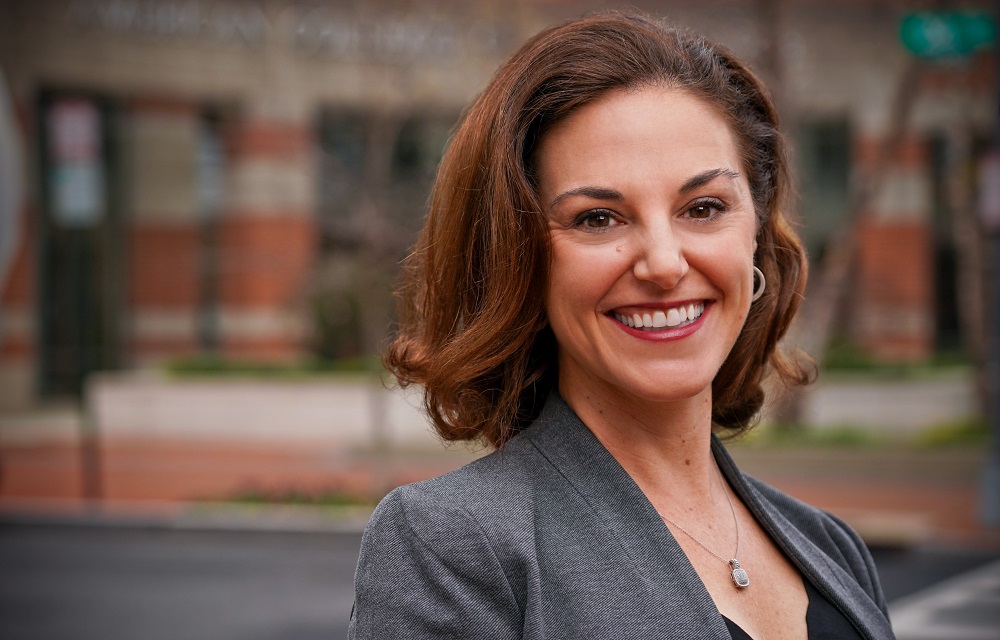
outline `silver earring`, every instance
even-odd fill
[[[766,281],[763,272],[754,264],[752,268],[757,280],[757,284],[755,285],[752,297],[752,301],[757,301],[764,293],[766,285]]]

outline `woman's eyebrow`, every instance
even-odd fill
[[[569,190],[560,194],[553,199],[550,204],[550,208],[555,206],[560,201],[570,196],[581,195],[596,199],[603,200],[621,201],[624,200],[624,196],[616,190],[610,188],[591,186],[584,186]]]
[[[685,193],[693,191],[699,187],[705,185],[721,176],[735,180],[740,177],[740,172],[729,169],[710,169],[707,171],[703,171],[697,175],[690,178],[685,183],[681,185],[680,192]]]
[[[741,174],[731,169],[717,168],[705,171],[694,176],[686,181],[681,187],[679,191],[682,194],[689,192],[712,181],[716,178],[722,176],[728,177],[735,180],[739,178]]]

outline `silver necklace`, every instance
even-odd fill
[[[726,496],[734,522],[736,531],[736,549],[732,559],[728,561],[710,549],[691,533],[681,526],[663,514],[660,514],[665,521],[671,524],[689,537],[697,544],[706,551],[730,567],[732,579],[737,588],[745,588],[749,586],[750,582],[748,574],[740,565],[738,560],[740,540],[740,534],[739,525],[728,489],[724,487],[724,492]]]

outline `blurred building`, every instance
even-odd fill
[[[387,279],[419,228],[427,191],[451,126],[503,58],[540,27],[600,5],[556,0],[397,2],[290,0],[10,0],[0,4],[0,63],[12,101],[17,137],[1,144],[22,150],[25,198],[0,231],[8,235],[0,265],[0,407],[27,406],[44,399],[77,394],[88,371],[155,365],[167,358],[200,353],[247,359],[293,360],[311,352],[328,357],[354,356],[378,343],[388,312]],[[893,101],[910,59],[898,39],[900,19],[922,5],[886,0],[701,1],[629,3],[669,17],[725,43],[752,62],[773,85],[796,150],[804,237],[818,260],[852,205],[852,195],[893,128]],[[921,74],[907,125],[859,230],[860,251],[842,323],[853,340],[884,358],[918,359],[960,341],[956,229],[973,203],[963,199],[974,156],[995,126],[996,73],[987,54],[932,66]]]

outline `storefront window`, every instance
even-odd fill
[[[391,287],[398,274],[399,263],[413,245],[425,215],[430,189],[456,116],[452,113],[419,113],[407,115],[341,110],[323,113],[320,125],[320,174],[318,215],[321,232],[321,261],[310,290],[316,339],[313,348],[319,356],[332,359],[356,357],[374,351],[381,336],[378,329],[391,315]]]
[[[809,119],[800,123],[794,133],[794,156],[799,189],[799,208],[803,225],[801,232],[813,261],[820,259],[825,250],[825,246],[830,237],[846,219],[849,202],[850,150],[850,130],[846,119]]]
[[[359,217],[357,213],[362,204],[362,187],[364,183],[367,125],[364,115],[357,112],[344,111],[325,114],[320,123],[320,146],[319,215],[321,231],[321,246],[324,251],[356,248],[359,240]]]
[[[390,180],[393,200],[401,205],[393,209],[393,217],[408,233],[417,233],[424,216],[427,199],[440,161],[455,119],[451,117],[429,116],[414,116],[405,120],[401,127],[394,146]]]

